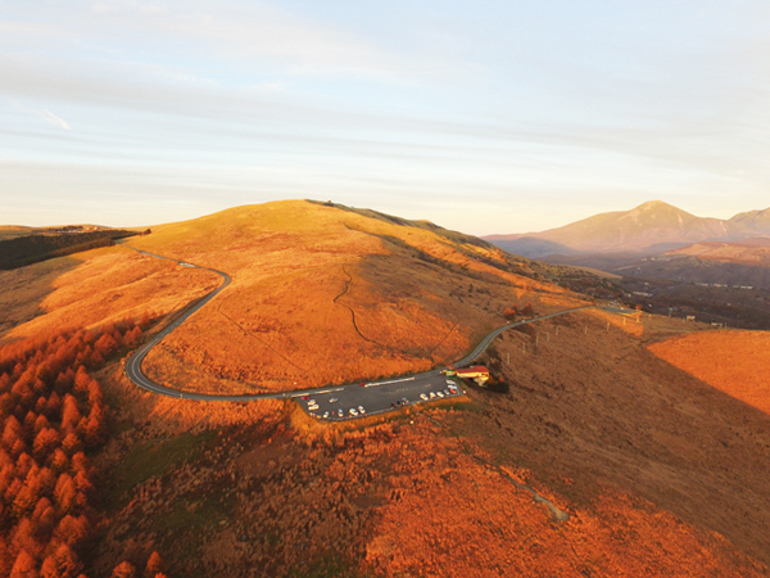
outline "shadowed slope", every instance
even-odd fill
[[[768,380],[768,370],[770,370],[770,333],[757,331],[720,331],[718,332],[696,333],[654,344],[649,348],[653,353],[672,364],[725,393],[750,405],[770,416],[770,384]]]

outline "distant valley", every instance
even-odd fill
[[[554,264],[569,265],[603,271],[619,276],[613,281],[619,290],[618,297],[643,305],[647,311],[754,329],[770,329],[770,209],[740,213],[727,220],[698,217],[660,201],[651,201],[626,212],[605,213],[552,230],[524,235],[496,235],[485,238],[507,251]]]

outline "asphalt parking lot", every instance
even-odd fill
[[[437,370],[407,378],[367,382],[329,389],[322,392],[296,398],[302,408],[310,415],[318,419],[328,421],[342,421],[392,411],[404,406],[430,402],[459,396],[464,394],[462,381],[455,378],[448,378]]]

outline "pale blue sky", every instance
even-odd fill
[[[236,205],[290,198],[327,199],[436,223],[475,234],[522,232],[552,228],[603,211],[629,209],[647,200],[661,199],[698,215],[727,218],[738,212],[770,207],[770,2],[737,0],[460,2],[154,1],[0,0],[0,223],[35,225],[89,222],[118,226],[145,225],[192,218]]]

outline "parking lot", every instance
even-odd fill
[[[335,421],[354,419],[395,410],[405,406],[431,402],[454,397],[464,394],[462,383],[455,378],[449,378],[437,371],[433,371],[408,378],[368,382],[327,389],[322,392],[297,398],[301,406],[312,416],[320,420]]]

